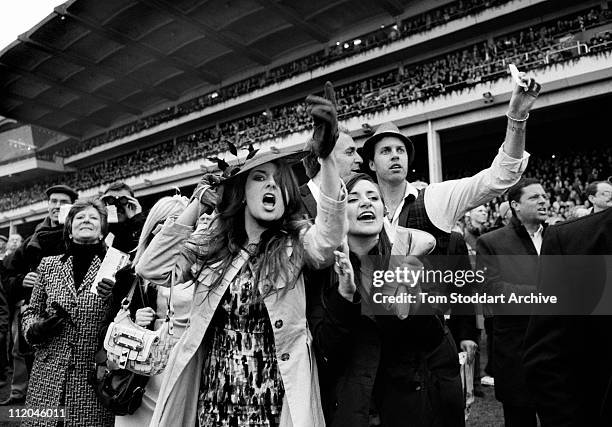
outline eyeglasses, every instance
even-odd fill
[[[122,196],[118,198],[114,196],[108,195],[106,196],[101,197],[101,201],[107,205],[107,206],[112,205],[125,207],[132,203],[130,199],[126,196]]]

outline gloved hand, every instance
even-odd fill
[[[112,291],[115,284],[115,283],[116,282],[111,279],[107,278],[104,278],[98,283],[97,288],[97,293],[100,298],[106,301],[107,300],[112,296]]]
[[[29,343],[34,345],[36,344],[40,344],[52,337],[58,335],[64,327],[66,322],[66,318],[56,315],[52,315],[46,319],[36,322],[28,328],[26,338]]]
[[[325,84],[323,98],[318,96],[310,95],[306,98],[306,102],[309,104],[307,110],[312,117],[314,122],[313,138],[309,142],[309,147],[318,157],[323,159],[327,158],[334,148],[338,135],[338,127],[335,92],[332,83],[328,81]]]
[[[199,200],[202,207],[201,212],[211,213],[216,207],[218,200],[218,194],[217,190],[221,182],[221,178],[213,174],[205,174],[197,185],[190,199],[190,202],[195,199]]]

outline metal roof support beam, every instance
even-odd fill
[[[313,18],[322,14],[328,10],[330,10],[338,6],[347,2],[347,0],[338,0],[334,1],[330,1],[326,4],[322,6],[312,13],[308,15],[303,19],[307,20],[311,20]]]
[[[18,101],[22,105],[39,105],[49,110],[63,113],[71,116],[81,121],[89,123],[101,128],[105,129],[109,127],[111,124],[103,121],[86,116],[81,113],[75,111],[75,110],[50,104],[46,102],[35,99],[29,98],[12,93],[3,95],[3,96]],[[10,111],[18,107],[14,107],[6,111]]]
[[[301,29],[316,40],[322,43],[326,43],[331,39],[331,35],[321,27],[313,23],[309,23],[302,19],[296,11],[289,7],[281,4],[273,0],[255,0],[261,5],[266,8],[275,12],[285,19],[288,22]]]
[[[402,6],[398,1],[394,0],[380,0],[381,7],[387,11],[391,16],[397,16],[401,15],[404,11],[404,10]]]
[[[197,78],[213,84],[217,84],[221,82],[220,76],[204,70],[199,70],[172,54],[168,55],[133,38],[119,31],[101,26],[95,22],[91,20],[67,11],[67,6],[64,4],[54,9],[57,14],[71,18],[89,30],[116,42],[125,45],[132,45],[140,51],[146,52],[147,54],[161,62],[178,69]]]
[[[268,65],[271,61],[271,59],[258,50],[247,46],[241,42],[232,37],[218,33],[215,29],[186,15],[178,8],[169,3],[158,0],[139,0],[142,2],[163,12],[170,14],[178,20],[192,27],[202,34],[231,49],[241,54],[262,65]]]
[[[91,70],[99,70],[99,72],[115,79],[118,83],[122,80],[126,80],[134,86],[148,92],[153,92],[158,93],[166,99],[174,101],[178,99],[178,95],[162,88],[146,84],[136,79],[130,77],[112,68],[103,65],[82,57],[78,55],[63,51],[38,41],[35,41],[25,35],[19,35],[18,40],[31,47],[54,56],[65,57],[68,61]]]
[[[11,72],[20,74],[21,76],[36,80],[50,86],[57,86],[86,98],[92,98],[101,103],[134,116],[138,116],[143,113],[140,109],[121,103],[109,98],[79,89],[54,78],[49,77],[41,73],[34,73],[28,70],[12,65],[5,64],[0,62],[0,67],[6,68]]]

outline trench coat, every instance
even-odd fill
[[[307,226],[300,234],[300,243],[304,249],[304,258],[287,269],[284,279],[275,284],[279,292],[269,294],[264,300],[273,329],[278,366],[285,390],[280,423],[280,427],[321,427],[325,425],[321,403],[316,362],[314,357],[311,334],[306,319],[306,295],[302,271],[305,265],[316,268],[328,267],[334,260],[333,251],[339,246],[347,232],[346,203],[345,195],[338,201],[322,195],[317,218],[312,226]],[[155,285],[170,286],[174,276],[175,284],[196,278],[196,287],[190,317],[190,324],[170,356],[152,420],[150,426],[196,426],[199,388],[204,355],[203,339],[221,298],[242,267],[248,260],[248,254],[244,250],[233,259],[219,286],[210,287],[221,272],[215,269],[216,265],[206,265],[201,272],[194,266],[196,261],[191,251],[184,250],[193,228],[174,223],[169,219],[148,247],[136,268],[136,272]],[[286,250],[294,252],[291,247]]]
[[[75,289],[71,256],[63,255],[43,258],[38,269],[39,277],[34,286],[30,303],[24,312],[23,323],[24,333],[26,337],[30,327],[47,313],[52,314],[51,302],[57,302],[69,313],[71,321],[67,322],[60,333],[35,347],[35,358],[28,389],[26,407],[50,408],[59,406],[64,388],[66,413],[65,426],[112,426],[114,422],[114,415],[100,404],[91,385],[87,381],[89,371],[93,368],[94,356],[98,348],[98,335],[104,327],[109,305],[90,291],[91,287],[101,263],[100,258],[96,255],[93,259],[79,289]],[[46,420],[42,418],[32,418],[23,424],[29,426],[56,425],[58,420]]]

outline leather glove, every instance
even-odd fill
[[[197,185],[190,199],[190,202],[196,199],[200,201],[200,203],[204,208],[202,212],[210,213],[214,210],[217,204],[219,196],[217,190],[221,182],[221,178],[213,174],[205,174]]]
[[[100,298],[106,301],[107,300],[112,296],[112,291],[115,284],[115,283],[116,282],[111,279],[107,278],[104,278],[98,283],[97,288],[97,293]]]
[[[328,81],[325,83],[324,92],[324,97],[310,95],[305,99],[308,104],[307,111],[312,116],[314,124],[313,136],[309,143],[309,149],[319,157],[323,159],[327,158],[334,148],[338,135],[338,127],[335,92],[332,83]]]
[[[37,322],[30,326],[27,332],[27,341],[31,344],[40,344],[52,337],[57,335],[61,332],[65,325],[66,319],[58,315],[52,315],[46,319]]]

